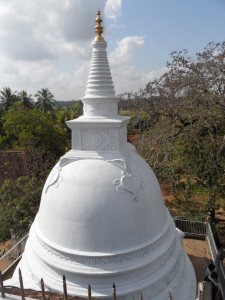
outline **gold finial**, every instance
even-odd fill
[[[103,32],[103,27],[101,25],[102,22],[101,15],[100,11],[98,9],[97,13],[96,22],[97,26],[96,24],[95,29],[96,34],[95,41],[97,41],[104,40],[104,39],[101,35]]]

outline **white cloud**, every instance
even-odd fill
[[[166,70],[162,69],[154,71],[146,72],[141,71],[137,66],[135,66],[132,60],[135,55],[145,44],[144,37],[140,36],[127,36],[121,40],[116,42],[116,47],[109,56],[109,60],[111,67],[112,75],[116,92],[118,94],[123,93],[127,91],[133,91],[133,92],[137,91],[141,88],[144,88],[149,81],[153,79],[162,75]]]
[[[105,4],[104,0],[82,0],[73,1],[69,0],[65,1],[57,0],[46,0],[32,1],[28,0],[12,1],[0,1],[0,50],[11,59],[15,59],[35,61],[45,59],[54,59],[60,53],[66,49],[65,44],[70,44],[74,51],[75,56],[78,49],[78,55],[87,48],[82,44],[86,41],[90,41],[94,34],[94,20],[96,13],[96,6],[103,10]],[[83,50],[80,49],[83,45]]]
[[[0,0],[0,91],[3,87],[8,86],[14,91],[27,90],[29,93],[34,95],[39,89],[47,87],[54,94],[56,99],[77,99],[84,96],[91,56],[91,41],[94,37],[95,18],[97,9],[100,9],[104,23],[103,24],[104,28],[107,28],[107,18],[111,18],[114,21],[110,24],[121,28],[121,24],[115,22],[121,14],[122,4],[122,0],[40,0],[36,1],[26,0]],[[146,84],[150,74],[144,74],[138,68],[133,65],[132,60],[134,56],[144,45],[144,38],[140,36],[128,36],[117,42],[115,47],[109,56],[110,66],[113,71],[116,92],[130,90],[130,86],[139,88]]]
[[[144,43],[144,38],[140,36],[130,36],[126,37],[116,43],[116,47],[114,51],[110,54],[110,59],[112,64],[116,64],[116,65],[129,61],[129,60],[136,51],[142,47],[143,47]]]
[[[105,14],[107,18],[115,20],[116,19],[121,15],[122,0],[107,0],[105,8]]]
[[[126,92],[136,92],[140,90],[140,88],[145,88],[146,84],[150,81],[161,76],[165,71],[165,67],[159,70],[154,70],[147,72],[140,71],[137,67],[125,64],[126,65],[122,65],[119,67],[112,67],[111,70],[112,73],[115,90],[117,95]]]
[[[14,90],[19,90],[26,89],[31,93],[35,94],[37,90],[43,87],[48,87],[56,96],[56,98],[74,98],[79,97],[84,94],[85,85],[87,78],[88,68],[85,69],[86,63],[90,61],[91,51],[91,41],[95,35],[94,30],[97,8],[104,12],[105,0],[63,0],[40,0],[36,1],[24,0],[17,1],[13,0],[0,0],[0,65],[1,89],[5,86],[9,86]],[[78,74],[83,77],[78,79]],[[86,69],[86,75],[82,70]]]

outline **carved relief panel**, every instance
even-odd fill
[[[108,128],[88,128],[82,129],[78,128],[75,130],[73,130],[72,140],[72,149],[80,151],[94,151],[98,150],[111,151],[115,151],[121,149],[125,145],[127,141],[126,134],[126,126],[121,128],[115,128],[117,129],[112,128],[106,129]]]
[[[109,150],[110,143],[109,138],[109,130],[105,129],[82,129],[81,132],[81,150],[91,151],[98,150]]]

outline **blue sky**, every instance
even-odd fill
[[[128,35],[144,36],[145,44],[140,51],[140,55],[136,56],[137,61],[141,67],[161,68],[170,57],[170,53],[175,50],[188,49],[190,53],[194,55],[197,51],[202,51],[207,44],[212,41],[219,42],[225,40],[225,0],[148,0],[136,1],[124,0],[122,3],[121,17],[117,20],[118,24],[124,24],[124,27],[113,31],[113,40],[120,39]]]
[[[202,51],[209,42],[221,42],[225,40],[225,0],[83,0],[0,0],[0,89],[8,85],[14,91],[26,90],[31,94],[35,94],[40,88],[48,88],[58,100],[80,99],[84,95],[91,55],[91,42],[94,37],[94,22],[98,7],[102,13],[104,32],[104,36],[108,44],[107,50],[115,88],[117,94],[128,91],[137,91],[145,86],[149,81],[165,72],[166,63],[170,58],[170,53],[175,50],[187,49],[193,58],[195,53]]]

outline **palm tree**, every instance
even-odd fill
[[[5,87],[6,88],[2,88],[4,89],[0,91],[0,104],[1,110],[2,112],[6,112],[9,108],[11,106],[18,100],[16,93],[18,92],[12,92],[12,91],[9,87]]]
[[[31,93],[29,96],[26,90],[22,90],[22,91],[18,93],[18,95],[19,99],[26,108],[31,109],[32,109],[34,105],[33,106],[33,101]]]
[[[53,94],[46,88],[44,88],[40,90],[35,95],[36,98],[37,96],[37,101],[35,104],[36,107],[41,110],[45,113],[47,112],[51,112],[55,109],[56,105],[56,99],[55,101]]]

